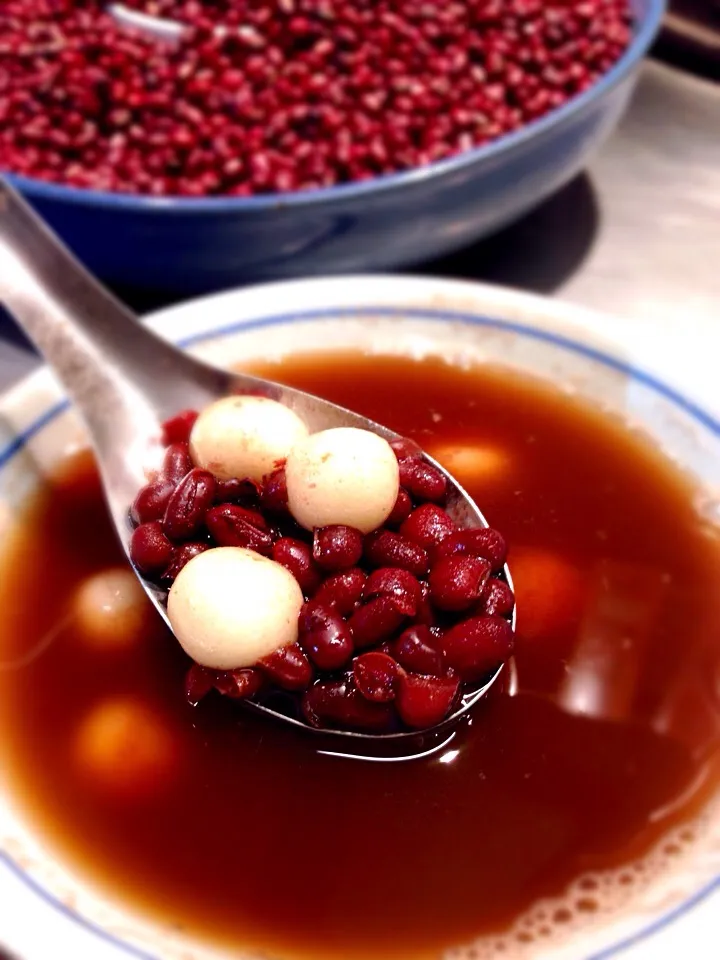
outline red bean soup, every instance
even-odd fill
[[[77,599],[91,576],[109,568],[122,580],[124,562],[108,521],[90,456],[74,457],[26,511],[4,548],[2,660],[18,666],[0,671],[2,746],[10,783],[34,826],[62,855],[117,897],[189,933],[280,958],[439,957],[446,948],[504,936],[505,955],[519,955],[520,944],[562,935],[580,915],[605,910],[613,880],[624,901],[634,880],[679,850],[717,784],[719,731],[715,690],[720,664],[717,544],[696,513],[691,486],[650,445],[616,421],[549,387],[491,368],[459,370],[440,361],[325,354],[285,360],[261,372],[362,412],[413,438],[455,472],[508,542],[518,604],[517,643],[513,665],[443,747],[427,756],[393,764],[333,756],[320,736],[269,721],[213,693],[193,708],[183,693],[188,660],[150,607],[131,603],[114,628],[94,630]],[[539,899],[555,901],[543,924],[522,923]]]

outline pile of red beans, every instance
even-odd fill
[[[178,44],[154,40],[120,26],[105,12],[102,0],[5,0],[0,7],[0,169],[82,188],[153,195],[247,195],[318,188],[423,166],[484,143],[531,122],[591,86],[614,65],[630,43],[632,23],[627,0],[276,0],[129,0],[126,6],[181,21],[189,27]]]
[[[458,704],[465,684],[481,683],[512,655],[514,637],[510,621],[515,599],[502,574],[507,551],[503,536],[489,528],[459,529],[443,507],[448,490],[444,475],[424,459],[416,443],[404,439],[391,444],[398,458],[401,488],[395,505],[384,527],[365,535],[348,526],[334,525],[307,532],[289,516],[282,464],[259,484],[246,480],[216,480],[211,473],[192,465],[187,439],[197,414],[187,410],[165,424],[165,459],[160,473],[140,491],[130,511],[135,526],[130,543],[133,562],[145,577],[168,588],[189,559],[214,546],[234,546],[253,550],[282,564],[298,581],[306,601],[300,614],[298,642],[278,651],[251,668],[219,672],[194,664],[188,672],[186,686],[187,698],[195,704],[213,689],[230,698],[262,700],[282,693],[309,725],[375,732],[428,728],[442,721]]]

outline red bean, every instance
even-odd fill
[[[255,511],[248,510],[235,504],[221,504],[213,507],[207,512],[205,521],[210,535],[218,546],[237,546],[252,550],[269,557],[273,546],[273,538],[267,530],[258,525],[260,521],[265,525],[264,519]]]
[[[294,643],[276,651],[268,656],[260,660],[257,665],[272,682],[283,689],[292,691],[305,690],[312,681],[313,673],[312,667],[307,657],[298,643]]]
[[[192,538],[202,529],[207,511],[213,501],[215,482],[213,474],[199,468],[194,468],[180,481],[168,502],[163,520],[163,530],[170,539],[177,542]]]
[[[316,666],[321,670],[334,671],[344,666],[352,656],[354,649],[352,634],[348,625],[333,606],[323,604],[314,599],[304,605],[299,618],[299,643]]]
[[[216,480],[214,502],[216,503],[224,503],[246,501],[253,501],[257,497],[259,489],[258,485],[253,481],[249,479],[232,479]]]
[[[313,559],[310,545],[300,540],[288,537],[282,537],[273,544],[272,551],[272,559],[281,564],[292,573],[306,597],[312,595],[322,583],[323,576],[321,571]]]
[[[176,443],[188,443],[191,431],[194,424],[198,417],[197,411],[187,409],[166,420],[163,425],[162,442],[164,446]]]
[[[261,506],[266,511],[281,515],[286,514],[288,510],[288,500],[285,469],[283,465],[264,477],[260,495]]]
[[[312,189],[419,168],[512,132],[586,90],[618,60],[632,38],[632,15],[625,0],[593,0],[566,6],[508,0],[502,3],[365,3],[280,0],[276,3],[206,0],[127,0],[129,6],[187,24],[186,34],[170,45],[114,24],[99,0],[3,0],[3,82],[0,88],[0,169],[80,188],[160,196],[249,195]],[[212,33],[214,24],[229,28],[221,35]]]
[[[187,672],[185,679],[185,694],[187,701],[193,705],[197,705],[214,687],[215,672],[203,666],[194,663]]]
[[[389,644],[389,652],[400,665],[411,672],[438,676],[444,673],[444,661],[442,652],[439,646],[440,641],[434,636],[428,626],[417,624],[408,628],[396,639]]]
[[[386,521],[387,525],[395,527],[403,523],[410,514],[412,510],[412,502],[408,493],[402,488],[400,488],[395,504],[391,512]]]
[[[502,569],[507,556],[507,546],[504,537],[497,531],[491,528],[479,528],[460,530],[446,538],[434,549],[433,554],[434,559],[452,555],[472,555],[481,557],[490,561],[494,573]]]
[[[483,616],[470,618],[452,627],[443,635],[442,642],[446,663],[458,672],[462,680],[468,682],[483,679],[503,663],[511,656],[514,646],[514,634],[508,621],[498,616]]]
[[[363,548],[363,536],[361,532],[354,528],[344,525],[331,525],[326,527],[315,529],[313,539],[313,557],[316,563],[325,570],[332,572],[348,569],[356,565],[362,556]]]
[[[457,612],[469,609],[480,597],[490,574],[490,562],[475,556],[453,555],[438,560],[431,569],[429,577],[430,597],[433,604],[440,610]]]
[[[159,479],[143,486],[135,498],[131,508],[131,516],[133,521],[138,524],[162,519],[168,502],[175,488],[174,484],[167,480]]]
[[[130,539],[130,555],[133,562],[140,572],[145,576],[152,577],[162,573],[170,563],[174,547],[171,541],[165,536],[161,523],[157,520],[139,525],[133,532]]]
[[[393,658],[383,653],[375,651],[358,655],[353,664],[353,676],[356,688],[367,700],[380,703],[389,702],[395,698],[398,670],[397,664]]]
[[[253,697],[265,687],[266,681],[261,671],[254,668],[243,668],[231,671],[220,671],[216,673],[213,685],[221,695],[234,699],[247,699]]]
[[[416,501],[429,501],[435,503],[444,503],[447,495],[447,480],[445,476],[439,469],[420,458],[412,457],[400,461],[400,483]]]
[[[408,571],[395,567],[384,567],[376,570],[371,573],[365,585],[363,596],[366,601],[377,596],[388,596],[394,598],[398,611],[407,616],[415,616],[421,593],[421,587],[419,581]]]
[[[308,724],[314,727],[338,727],[367,732],[380,733],[389,731],[393,726],[395,715],[392,705],[388,703],[375,703],[366,699],[349,683],[345,681],[317,683],[304,694],[302,702],[302,712]]]
[[[399,462],[409,458],[422,458],[422,448],[412,439],[405,437],[400,437],[389,442]]]
[[[348,616],[353,613],[363,594],[367,576],[361,569],[355,567],[327,577],[315,593],[314,598],[317,602],[330,604],[343,616]]]
[[[445,510],[435,504],[425,503],[415,509],[402,524],[400,528],[400,534],[427,550],[441,542],[456,530],[455,524]]]
[[[480,599],[482,607],[482,612],[488,615],[497,615],[505,617],[510,616],[514,608],[515,602],[514,594],[506,582],[498,579],[493,578],[489,580],[484,589]]]
[[[187,563],[196,556],[205,551],[210,547],[207,543],[197,542],[190,542],[174,547],[170,562],[161,577],[163,583],[170,584],[175,580],[180,572]]]
[[[459,678],[428,676],[403,672],[399,679],[395,705],[399,715],[405,724],[414,729],[426,729],[441,723],[451,711],[457,698],[459,683]]]
[[[178,484],[194,466],[190,456],[188,443],[174,443],[169,446],[165,452],[161,474],[162,479],[166,479],[174,484]]]
[[[414,618],[417,624],[431,627],[436,626],[438,619],[436,611],[431,601],[429,584],[424,580],[421,584],[421,592],[416,614]]]
[[[394,598],[386,596],[378,596],[356,610],[349,619],[348,624],[352,632],[355,647],[362,648],[374,645],[393,636],[407,618],[398,609]]]
[[[426,551],[401,535],[393,531],[381,529],[370,534],[365,538],[365,546],[364,551],[366,559],[372,566],[377,567],[391,566],[405,569],[418,577],[424,576],[428,569],[428,557]]]

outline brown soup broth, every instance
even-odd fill
[[[20,665],[0,671],[0,716],[5,767],[30,821],[68,858],[112,892],[182,929],[280,957],[430,957],[453,945],[505,929],[539,898],[558,895],[580,874],[629,863],[698,811],[714,787],[719,738],[714,691],[720,665],[717,554],[692,505],[692,492],[675,469],[618,423],[549,388],[490,369],[462,371],[433,360],[326,355],[282,361],[261,371],[356,409],[429,446],[438,442],[490,444],[505,452],[505,470],[469,487],[491,522],[508,536],[519,604],[517,690],[497,688],[458,731],[447,756],[391,765],[320,756],[313,738],[256,718],[234,704],[211,698],[193,710],[183,699],[184,657],[161,624],[151,619],[140,641],[109,650],[87,643],[69,611],[72,594],[86,575],[121,561],[88,456],[77,458],[32,506],[6,547],[1,583],[3,661]],[[108,698],[129,695],[149,707],[168,731],[177,762],[157,771],[144,791],[108,790],[75,761],[76,732],[90,708]]]

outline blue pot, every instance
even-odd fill
[[[301,275],[379,270],[432,258],[487,235],[520,217],[572,178],[618,122],[633,89],[642,59],[658,30],[664,10],[664,0],[632,0],[637,24],[632,44],[614,68],[589,90],[537,121],[494,142],[425,168],[358,183],[307,192],[242,198],[153,198],[80,190],[21,177],[10,177],[93,272],[108,282],[135,287],[191,293],[214,291],[243,282]]]

